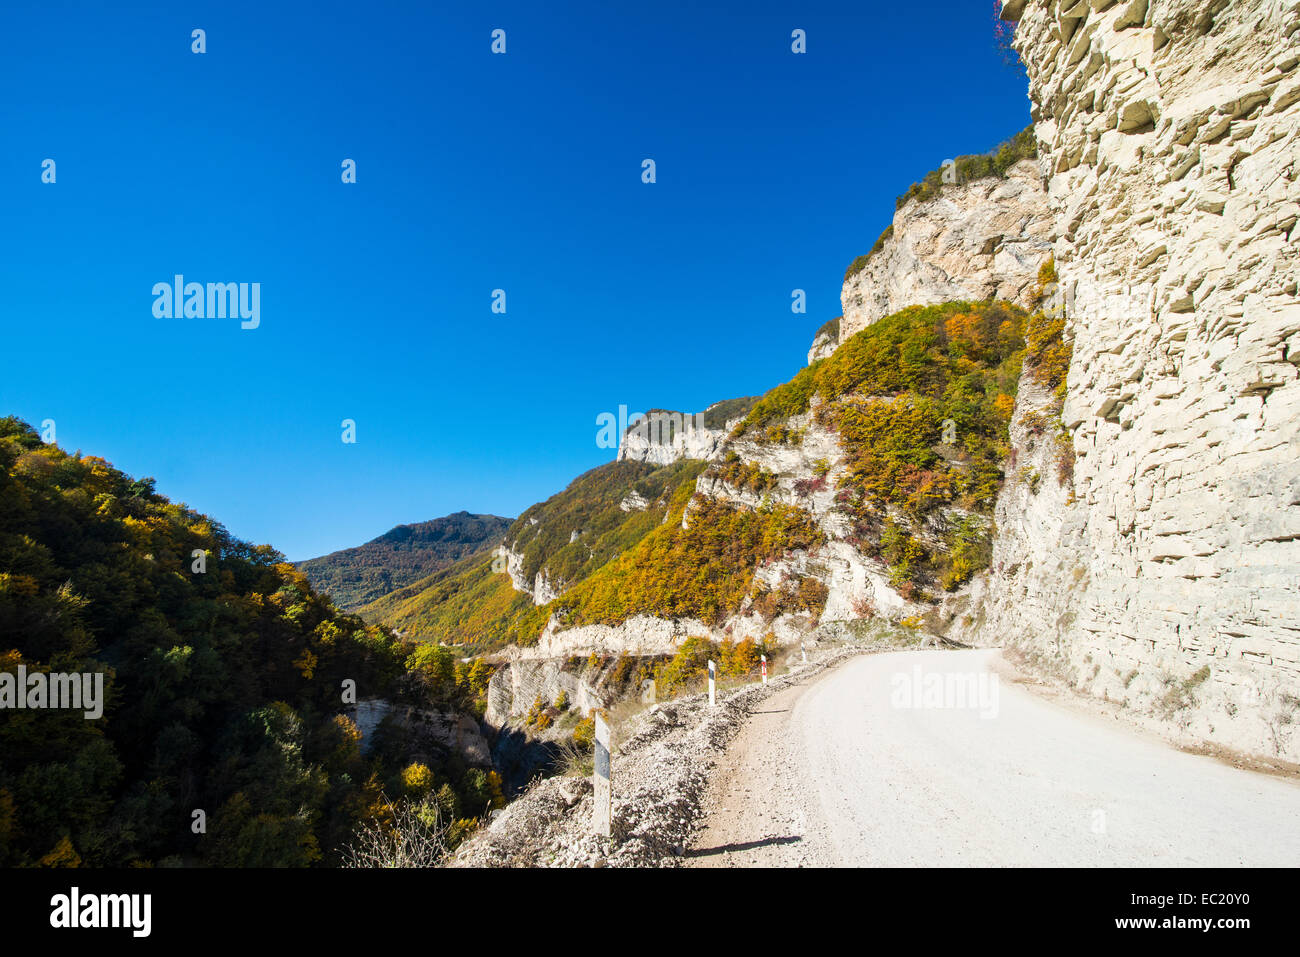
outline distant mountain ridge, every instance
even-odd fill
[[[462,511],[428,521],[397,526],[365,544],[296,563],[316,589],[330,594],[340,609],[352,610],[441,570],[460,560],[496,545],[511,525],[513,519]]]

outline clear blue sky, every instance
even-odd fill
[[[596,446],[596,415],[622,406],[697,411],[716,400],[765,391],[799,370],[815,327],[838,314],[842,271],[890,221],[895,195],[948,156],[988,149],[1029,122],[1024,83],[994,49],[990,3],[946,0],[921,5],[849,3],[229,3],[32,4],[0,11],[0,277],[3,281],[0,413],[56,422],[59,443],[156,479],[160,492],[213,515],[239,537],[272,544],[296,560],[364,542],[392,526],[464,509],[513,516],[614,454]],[[179,272],[195,282],[261,282],[261,327],[247,332],[232,320],[154,318],[152,287]],[[790,313],[793,288],[807,290],[808,314]],[[792,29],[807,30],[808,53],[790,53]],[[507,54],[490,53],[490,32],[507,30]],[[190,53],[193,28],[207,30],[207,53]],[[358,162],[355,186],[339,180],[344,158]],[[507,314],[491,313],[492,289],[506,290]],[[658,183],[641,183],[641,161],[655,159]],[[342,419],[357,421],[356,445],[341,442]],[[56,160],[57,183],[41,183],[43,159]]]

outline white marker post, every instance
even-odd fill
[[[767,660],[765,655],[761,655],[761,671],[762,683],[766,685],[768,676]]]
[[[714,661],[708,660],[708,682],[709,704],[711,708],[716,706],[716,666]]]
[[[611,834],[612,812],[612,790],[610,753],[611,739],[610,729],[601,715],[597,714],[595,718],[595,746],[593,784],[594,800],[593,829],[596,834],[608,838]]]
[[[807,662],[806,645],[801,641],[801,647],[802,663],[806,664]]]

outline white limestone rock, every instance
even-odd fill
[[[845,280],[840,298],[843,309],[838,342],[842,342],[880,318],[911,305],[926,305],[957,300],[1003,299],[1027,305],[1037,284],[1038,270],[1051,251],[1052,221],[1038,161],[1025,159],[1008,169],[1006,178],[990,177],[943,187],[941,195],[930,200],[909,202],[894,214],[892,235],[860,271]]]

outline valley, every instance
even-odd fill
[[[1300,439],[1300,4],[1292,0],[1007,0],[998,7],[1024,68],[1032,123],[1002,142],[898,183],[894,207],[864,213],[859,247],[828,264],[841,314],[808,328],[784,374],[694,412],[597,413],[597,447],[615,455],[512,517],[462,511],[397,526],[365,543],[294,563],[95,455],[65,448],[15,415],[0,421],[0,671],[97,675],[105,691],[92,724],[57,712],[8,714],[0,727],[0,865],[105,867],[996,866],[1002,867],[1289,866],[1300,858]],[[597,722],[612,728],[613,824],[610,838],[591,829]],[[440,416],[479,384],[458,366],[411,376],[447,389]],[[531,367],[514,373],[521,395],[543,380]],[[378,456],[356,474],[392,475],[392,461]],[[493,288],[493,320],[505,322],[505,290]],[[711,666],[721,681],[716,706],[705,693]]]

